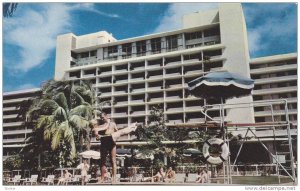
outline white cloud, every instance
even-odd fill
[[[71,31],[72,23],[71,12],[80,10],[92,12],[100,15],[114,18],[118,18],[119,16],[115,14],[101,12],[94,8],[94,4],[89,3],[75,4],[51,3],[46,3],[44,4],[39,4],[34,6],[23,4],[19,5],[18,14],[11,18],[4,19],[4,43],[18,47],[13,50],[15,56],[7,55],[5,59],[4,66],[10,69],[12,74],[16,74],[19,72],[26,72],[35,67],[41,66],[45,60],[47,60],[55,48],[56,42],[56,37],[60,34],[66,33]]]
[[[155,32],[160,32],[173,30],[178,29],[182,27],[182,19],[183,15],[198,11],[203,11],[217,8],[218,4],[216,3],[174,3],[169,6],[166,12],[159,25],[154,31]]]
[[[293,37],[295,37],[297,32],[297,23],[295,13],[290,11],[294,4],[289,3],[283,4],[258,4],[254,6],[252,5],[243,5],[245,17],[247,21],[248,30],[248,34],[249,48],[251,54],[255,57],[261,50],[265,51],[274,49],[274,42],[280,46],[284,49],[289,43],[293,42]]]
[[[91,12],[104,16],[114,18],[119,18],[121,17],[117,14],[112,14],[100,11],[95,8],[94,4],[90,3],[79,3],[81,4],[76,4],[71,7],[72,9],[77,10],[87,11]]]
[[[18,47],[14,53],[20,59],[7,60],[5,66],[10,68],[14,72],[18,71],[25,72],[31,69],[40,65],[50,56],[51,52],[55,47],[56,41],[56,36],[61,33],[68,31],[70,28],[70,20],[69,7],[64,4],[58,4],[53,3],[49,4],[43,4],[39,6],[37,10],[25,8],[24,12],[20,15],[11,19],[4,20],[4,42]]]

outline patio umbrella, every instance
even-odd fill
[[[91,159],[89,158],[96,159],[100,159],[100,152],[92,150],[88,150],[83,152],[78,154],[84,158],[86,158]]]
[[[212,72],[189,82],[188,83],[188,88],[191,93],[192,94],[197,97],[221,99],[223,104],[224,99],[249,95],[254,87],[254,80],[245,77],[238,74],[227,72]]]
[[[154,159],[154,155],[151,153],[146,153],[148,154],[144,153],[140,153],[142,152],[138,153],[135,155],[136,160],[137,159],[148,159],[153,160]]]
[[[118,148],[116,152],[118,158],[119,157],[131,157],[132,156],[131,149],[124,149]]]
[[[184,150],[183,153],[184,156],[193,156],[200,155],[203,153],[197,149],[191,148]]]

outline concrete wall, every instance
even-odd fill
[[[62,80],[64,79],[65,71],[70,68],[71,55],[71,51],[75,46],[76,48],[76,37],[74,34],[70,33],[62,35],[61,35],[57,37],[56,52],[55,72],[54,79],[57,80]]]
[[[223,55],[226,59],[224,63],[224,68],[230,72],[237,73],[250,78],[250,68],[249,63],[250,59],[248,47],[247,30],[244,16],[241,4],[239,3],[221,3],[219,6],[219,10],[221,39],[221,43],[226,46],[223,51]],[[240,109],[231,109],[227,111],[227,120],[236,123],[250,123],[254,122],[254,112],[253,108],[242,108]],[[251,95],[246,97],[230,99],[225,103],[239,103],[252,102],[253,100]]]
[[[112,42],[115,42],[116,40],[113,36],[105,31],[101,31],[99,32],[86,35],[78,36],[77,39],[76,47],[77,49],[82,48],[94,46],[101,44]]]
[[[183,28],[188,28],[200,26],[207,25],[209,25],[213,23],[219,22],[219,20],[218,9],[214,9],[216,10],[211,10],[203,12],[197,12],[189,14],[183,16]]]

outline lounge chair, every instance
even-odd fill
[[[33,185],[34,184],[38,185],[37,184],[38,175],[31,175],[31,177],[30,178],[26,178],[26,180],[22,183],[26,185],[28,184]]]
[[[178,183],[184,183],[185,174],[183,173],[179,173],[177,174],[176,172],[175,177],[175,182]]]
[[[13,183],[13,185],[17,185],[15,184],[19,185],[20,183],[21,175],[15,175],[14,177],[9,179],[7,182],[8,184]]]
[[[48,185],[52,185],[50,184],[54,185],[54,181],[55,175],[48,175],[46,179],[44,176],[41,182],[42,183],[46,183]]]

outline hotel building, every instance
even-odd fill
[[[229,99],[225,103],[242,103],[263,100],[286,98],[288,102],[290,120],[296,127],[297,123],[297,53],[250,59],[249,55],[246,25],[241,4],[237,3],[221,3],[217,9],[203,12],[196,12],[184,16],[182,29],[120,40],[115,39],[112,35],[105,31],[79,36],[70,33],[57,36],[55,72],[54,80],[68,80],[80,85],[80,80],[91,80],[96,91],[97,100],[96,107],[103,101],[107,101],[111,103],[108,107],[111,111],[111,116],[120,129],[134,122],[149,124],[149,117],[152,106],[161,105],[169,125],[182,123],[191,124],[204,122],[205,116],[198,110],[202,106],[220,103],[220,101],[212,100],[206,100],[192,96],[187,89],[187,83],[198,77],[214,71],[227,71],[237,73],[255,80],[255,88],[252,95],[240,98]],[[281,106],[273,107],[275,119],[273,118],[269,108],[257,106],[246,108],[236,108],[226,110],[226,121],[234,123],[249,123],[279,120],[285,115]],[[117,144],[121,147],[132,144],[135,137],[131,135],[124,135]],[[219,120],[219,109],[212,109],[207,112],[214,119]],[[292,135],[296,135],[295,128]]]
[[[24,120],[18,116],[19,112],[19,106],[22,101],[27,100],[36,96],[40,95],[40,91],[39,87],[34,89],[22,90],[18,91],[6,92],[3,95],[3,116],[2,133],[3,137],[2,141],[3,153],[3,160],[10,156],[18,154],[21,149],[26,145],[26,140],[30,135],[32,133],[32,129],[28,129],[28,127],[24,125]]]

